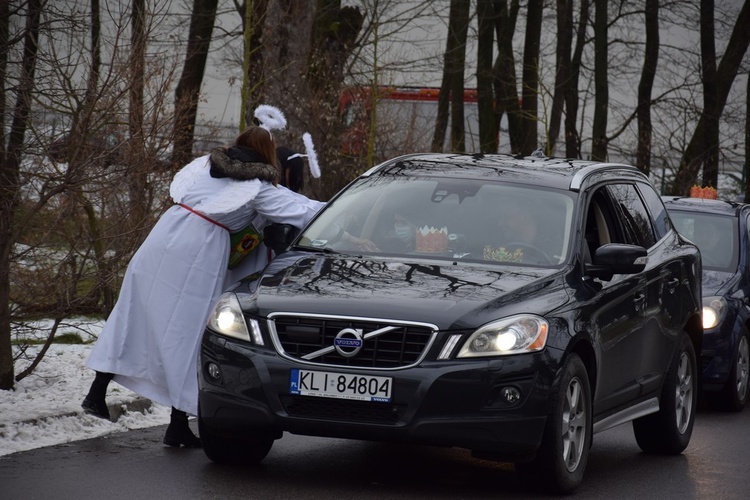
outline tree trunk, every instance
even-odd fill
[[[744,179],[745,183],[744,192],[744,203],[750,203],[750,76],[746,80],[746,104],[745,127],[745,135],[744,148],[745,152],[744,159]]]
[[[573,28],[573,20],[572,16],[573,0],[557,0],[557,36],[556,59],[556,72],[554,92],[549,122],[545,152],[549,156],[554,155],[559,134],[565,97],[565,91],[569,78],[571,57]]]
[[[140,243],[146,230],[145,223],[148,213],[148,197],[144,195],[148,188],[148,172],[147,167],[142,160],[145,148],[143,124],[144,118],[145,59],[146,55],[145,12],[146,7],[145,0],[132,0],[131,23],[131,50],[129,63],[130,71],[129,106],[128,168],[128,189],[129,193],[128,228],[133,240]],[[97,8],[97,18],[95,22],[99,24]]]
[[[731,88],[745,54],[750,43],[750,32],[747,28],[750,24],[750,0],[745,0],[732,32],[724,54],[717,69],[717,99],[716,115],[721,116]],[[694,132],[683,154],[678,171],[674,180],[667,190],[667,194],[678,195],[687,195],[691,186],[695,181],[703,159],[704,137],[708,117],[702,112]]]
[[[513,0],[509,9],[506,0],[495,1],[496,25],[496,34],[498,49],[498,54],[493,69],[493,83],[495,92],[497,123],[499,124],[503,114],[507,112],[508,122],[508,131],[511,154],[520,153],[523,134],[523,125],[522,114],[520,109],[515,70],[515,61],[513,49],[513,37],[520,5],[519,0]]]
[[[703,151],[704,155],[703,186],[718,187],[719,117],[717,98],[717,85],[714,19],[714,0],[701,0],[700,7],[700,32],[701,60],[703,87],[703,114],[705,118]]]
[[[594,70],[595,90],[595,100],[592,130],[592,160],[599,161],[605,161],[607,157],[607,137],[608,105],[609,100],[608,91],[608,0],[595,0],[594,44],[595,48],[595,66]]]
[[[254,110],[262,103],[265,82],[262,43],[262,37],[268,9],[268,0],[246,0],[244,11],[242,11],[244,48],[243,70],[244,80],[241,93],[242,97],[239,131],[243,130],[252,123]]]
[[[451,152],[466,152],[465,140],[464,99],[464,81],[467,37],[470,14],[470,0],[465,0],[457,0],[456,25],[453,34],[456,38],[456,49],[450,54],[453,60],[451,64],[452,71],[451,78]]]
[[[498,123],[495,112],[492,86],[493,78],[492,74],[495,15],[493,7],[493,0],[477,0],[478,38],[477,61],[477,85],[478,101],[480,152],[485,153],[498,153]]]
[[[468,20],[464,21],[465,15],[468,11],[468,0],[451,0],[449,12],[448,32],[447,36],[443,72],[438,98],[438,105],[436,121],[431,148],[435,152],[442,152],[445,141],[446,132],[450,115],[452,124],[451,139],[451,147],[454,148],[454,134],[453,129],[455,125],[453,118],[455,110],[451,111],[450,105],[456,101],[453,95],[457,86],[457,78],[463,79],[464,68],[460,61],[465,61],[465,51],[466,31],[461,26],[467,27]],[[463,119],[463,109],[461,109],[462,121]],[[461,39],[463,30],[463,46]],[[463,91],[460,98],[463,100]]]
[[[651,148],[652,134],[651,111],[651,98],[658,60],[659,44],[659,0],[646,0],[645,17],[646,36],[644,62],[638,89],[637,119],[638,127],[638,137],[636,157],[636,165],[644,174],[649,175],[651,170]]]
[[[11,390],[14,385],[14,369],[11,342],[10,315],[10,256],[16,240],[17,231],[13,224],[13,218],[18,202],[18,194],[20,187],[20,164],[25,134],[29,123],[38,45],[42,4],[41,0],[29,0],[27,4],[26,26],[17,97],[7,141],[7,149],[3,150],[2,160],[0,164],[0,390]],[[0,11],[2,17],[0,33],[0,44],[3,48],[2,70],[2,89],[6,84],[7,55],[9,36],[9,5],[4,1]]]
[[[570,67],[570,77],[566,85],[565,94],[566,109],[565,122],[565,137],[566,151],[565,156],[569,158],[581,158],[581,141],[577,126],[577,116],[579,100],[578,91],[578,84],[583,51],[586,41],[586,31],[589,20],[589,0],[581,0],[579,22],[577,29],[576,43]]]
[[[175,167],[180,167],[192,159],[192,148],[198,103],[215,19],[218,0],[193,0],[193,6],[187,44],[186,58],[181,76],[175,92],[175,117],[173,135],[173,150],[172,161]]]
[[[341,6],[341,0],[318,0],[311,35],[312,47],[304,75],[307,84],[307,100],[302,107],[306,112],[304,118],[307,130],[313,137],[321,165],[326,165],[326,172],[318,184],[320,191],[317,198],[327,200],[350,181],[354,175],[349,164],[340,154],[341,148],[342,126],[339,111],[340,96],[346,71],[346,64],[357,45],[358,37],[364,22],[364,16],[358,7]]]
[[[544,0],[529,0],[524,47],[522,81],[522,98],[523,136],[520,154],[527,155],[533,152],[538,146],[538,135],[537,131],[538,115],[539,60],[540,43]]]

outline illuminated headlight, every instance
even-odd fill
[[[722,297],[704,297],[702,300],[703,305],[702,314],[703,327],[705,330],[714,328],[721,322],[726,314],[727,305],[726,300]]]
[[[458,358],[507,355],[539,351],[545,347],[547,338],[549,325],[545,319],[532,315],[518,315],[486,324],[473,333],[466,341],[458,354]]]
[[[229,292],[222,295],[215,306],[208,320],[208,327],[214,331],[223,335],[251,342],[257,345],[264,345],[259,325],[256,320],[250,320],[246,322],[237,298],[234,293]]]

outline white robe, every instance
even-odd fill
[[[201,337],[213,305],[227,284],[239,278],[239,273],[248,274],[259,270],[267,264],[266,249],[261,245],[230,274],[227,269],[229,250],[229,233],[223,228],[176,204],[164,213],[129,263],[117,302],[87,360],[87,366],[94,370],[115,374],[114,381],[141,395],[165,406],[172,406],[192,415],[197,415],[197,366]],[[240,230],[252,221],[260,231],[269,222],[283,222],[302,228],[324,204],[263,181],[237,181],[226,178],[210,178],[208,155],[195,160],[178,172],[169,189],[175,203],[183,203],[233,231]]]

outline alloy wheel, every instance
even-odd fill
[[[563,461],[568,471],[572,472],[576,470],[581,459],[586,436],[586,422],[587,418],[580,380],[574,377],[570,382],[567,389],[562,415],[563,423],[562,421]]]
[[[693,405],[692,402],[694,396],[693,389],[693,366],[687,353],[683,352],[680,357],[677,369],[677,377],[675,405],[677,429],[680,433],[684,433],[690,422]]]

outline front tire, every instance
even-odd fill
[[[748,386],[750,382],[750,335],[747,328],[743,326],[740,336],[732,361],[732,368],[722,394],[721,393],[723,405],[727,410],[737,412],[742,411],[746,405],[748,397]]]
[[[587,371],[579,355],[571,354],[564,362],[550,396],[554,399],[552,412],[549,417],[541,444],[536,457],[531,463],[516,463],[516,469],[523,482],[533,489],[540,488],[551,493],[567,493],[575,489],[581,482],[587,463],[592,436],[591,393]]]
[[[680,337],[676,356],[671,363],[665,379],[659,403],[659,411],[633,421],[634,434],[638,445],[644,452],[659,454],[679,454],[686,448],[690,440],[694,423],[697,404],[697,385],[698,381],[695,350],[687,334],[683,333]]]
[[[210,429],[201,417],[199,408],[198,424],[200,437],[204,452],[209,459],[217,464],[228,465],[253,465],[258,463],[266,457],[274,442],[274,438],[264,433],[260,433],[250,438],[228,438],[219,435]]]

